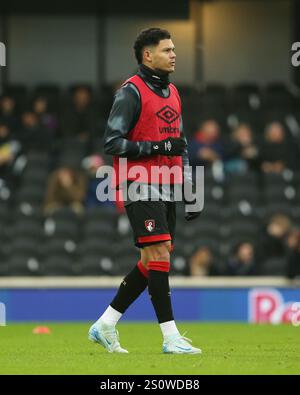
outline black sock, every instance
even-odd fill
[[[143,275],[138,266],[135,266],[133,270],[129,273],[127,275],[123,280],[120,286],[116,295],[113,300],[109,305],[121,313],[124,313],[131,304],[138,298],[140,294],[144,291],[148,284],[148,279]]]
[[[153,270],[149,270],[148,289],[151,300],[156,313],[157,318],[159,323],[161,323],[174,320],[172,309],[170,293],[169,280],[169,272],[159,271]]]

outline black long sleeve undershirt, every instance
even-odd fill
[[[131,141],[126,138],[131,129],[133,129],[139,117],[140,111],[140,100],[139,93],[133,84],[129,83],[117,91],[113,105],[108,120],[104,138],[104,149],[106,154],[114,155],[122,157],[135,158],[151,155],[151,142],[135,142]]]

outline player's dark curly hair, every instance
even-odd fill
[[[166,30],[158,28],[150,28],[144,30],[138,35],[134,44],[135,57],[136,57],[138,64],[142,64],[143,49],[145,46],[152,45],[158,45],[160,40],[169,39],[171,38],[171,34]]]

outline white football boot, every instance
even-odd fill
[[[200,354],[202,353],[201,349],[194,347],[189,343],[193,342],[189,339],[179,334],[178,334],[168,336],[164,339],[163,346],[163,353],[172,354]]]
[[[108,352],[113,353],[128,353],[128,351],[122,348],[119,341],[119,334],[115,327],[111,325],[108,325],[98,321],[97,324],[95,322],[90,328],[88,334],[88,339],[93,342],[97,343],[103,346]]]

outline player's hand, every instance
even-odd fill
[[[195,212],[187,212],[186,210],[185,214],[185,218],[188,222],[189,221],[196,219],[201,213],[201,211]]]
[[[198,201],[198,204],[195,198],[195,200],[191,202],[189,202],[185,201],[185,219],[188,221],[194,220],[195,219],[201,214],[202,210],[202,208]],[[195,206],[193,208],[193,210],[191,210],[191,206]]]
[[[185,214],[185,218],[188,222],[189,221],[196,219],[201,213],[203,209],[203,205],[201,200],[197,199],[196,194],[195,186],[192,181],[192,180],[188,178],[188,177],[184,179],[182,194],[183,192],[183,197]]]
[[[152,142],[151,150],[151,154],[157,155],[174,156],[181,156],[184,151],[186,147],[186,141],[182,138],[175,138],[171,137],[164,140],[155,142]]]

